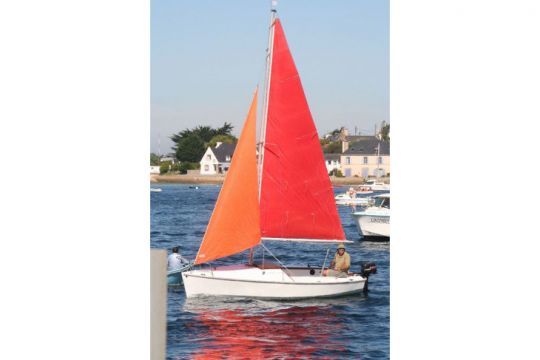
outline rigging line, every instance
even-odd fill
[[[261,241],[261,246],[280,264],[283,268],[286,271],[284,271],[290,279],[294,282],[296,282],[295,281],[291,275],[289,269],[273,254]]]

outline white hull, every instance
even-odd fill
[[[351,197],[347,194],[340,194],[335,197],[336,203],[342,205],[363,205],[365,206],[369,204],[369,198],[367,197],[361,197],[353,198]]]
[[[187,271],[182,273],[186,293],[186,297],[207,296],[220,296],[243,297],[271,299],[298,299],[328,297],[334,297],[361,292],[367,279],[357,274],[343,278],[337,278],[333,276],[323,277],[320,273],[321,269],[297,268],[288,268],[290,278],[282,267],[271,266],[264,269],[256,266],[242,265],[234,265],[208,269]],[[309,274],[312,269],[314,274]]]
[[[371,185],[370,188],[373,191],[390,191],[390,186],[388,185]]]
[[[378,237],[390,237],[390,214],[369,214],[365,212],[358,212],[353,214],[359,233],[363,236]]]
[[[150,191],[153,192],[160,192],[163,190],[160,188],[150,188]]]

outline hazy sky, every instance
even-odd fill
[[[180,130],[198,125],[221,126],[225,121],[234,124],[234,134],[238,135],[248,110],[253,92],[258,83],[262,88],[268,32],[270,0],[151,0],[151,152],[169,153],[172,143],[168,137]],[[278,0],[277,9],[307,97],[313,117],[320,135],[340,126],[347,126],[352,133],[356,125],[361,133],[373,133],[375,124],[389,119],[389,0]]]

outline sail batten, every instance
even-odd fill
[[[273,37],[268,99],[264,137],[264,156],[262,160],[260,205],[261,217],[261,236],[270,238],[329,239],[344,240],[345,236],[335,204],[333,191],[326,168],[324,158],[316,130],[303,89],[300,78],[290,51],[279,18],[273,24]]]
[[[259,199],[256,151],[256,126],[257,94],[256,90],[244,126],[232,158],[231,165],[226,176],[205,234],[194,263],[199,264],[235,254],[251,248],[259,244],[261,240],[260,229],[260,220]]]

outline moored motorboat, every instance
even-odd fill
[[[352,187],[346,192],[335,196],[336,204],[345,205],[352,205],[367,206],[370,200],[368,197],[364,197],[361,195],[368,195],[373,193],[373,191],[367,190],[362,188],[357,190]]]
[[[381,181],[380,181],[374,179],[370,179],[365,182],[365,183],[361,185],[363,188],[368,189],[375,192],[390,191],[390,184],[387,184]]]
[[[152,188],[151,186],[150,191],[151,192],[162,192],[162,189],[160,188]]]
[[[369,207],[361,211],[357,211],[352,214],[355,220],[355,223],[361,236],[368,239],[370,238],[374,240],[389,240],[390,236],[390,193],[373,196],[373,204]]]
[[[345,194],[339,194],[335,196],[336,204],[343,205],[353,205],[366,206],[369,204],[370,198],[368,197],[352,197],[347,193],[343,193]]]

